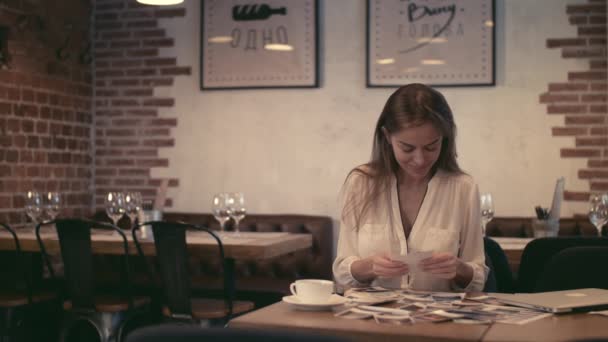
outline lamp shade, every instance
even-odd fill
[[[183,2],[183,0],[137,0],[137,2],[148,5],[157,5],[161,6],[166,5],[172,5],[179,4]]]

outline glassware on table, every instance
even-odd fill
[[[228,204],[228,193],[218,193],[214,195],[212,202],[212,212],[215,218],[220,224],[220,230],[222,233],[225,229],[225,224],[230,218],[230,210]]]
[[[588,216],[590,221],[596,228],[598,232],[598,236],[601,237],[602,235],[602,228],[608,221],[608,192],[603,194],[591,194],[589,202],[589,212]]]
[[[137,192],[127,192],[124,194],[125,206],[125,214],[129,217],[130,221],[131,227],[135,227],[135,219],[137,218],[142,207],[142,198],[141,193]]]
[[[240,233],[239,228],[239,222],[246,216],[246,212],[245,199],[243,193],[236,192],[234,193],[228,193],[228,203],[230,217],[235,221],[234,229],[236,235]]]
[[[28,217],[30,218],[34,225],[34,231],[37,224],[41,222],[43,211],[43,200],[42,195],[35,191],[29,191],[26,193],[25,204],[25,211]]]
[[[115,226],[117,223],[120,219],[125,213],[125,198],[123,194],[119,192],[108,192],[105,198],[105,203],[106,213],[112,221]]]
[[[532,229],[534,238],[553,237],[557,237],[559,234],[559,228],[560,223],[559,218],[553,218],[548,217],[540,219],[532,219]]]
[[[484,193],[480,195],[480,208],[482,223],[482,232],[485,237],[486,231],[486,225],[493,219],[494,215],[494,208],[492,194],[490,193]]]
[[[62,200],[60,192],[47,192],[44,197],[43,201],[44,207],[43,213],[44,219],[43,221],[51,221],[55,219],[59,213],[61,209]]]

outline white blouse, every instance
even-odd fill
[[[333,271],[336,282],[341,286],[351,287],[374,285],[392,288],[409,288],[415,290],[438,291],[482,291],[484,286],[488,271],[485,263],[478,188],[470,176],[463,174],[453,174],[438,170],[428,184],[428,188],[407,241],[401,219],[397,189],[396,178],[392,179],[388,196],[383,196],[367,215],[359,220],[360,226],[356,227],[355,210],[347,211],[341,220],[337,256],[333,264]],[[450,252],[471,266],[474,272],[471,282],[464,288],[458,287],[453,281],[439,278],[427,273],[414,271],[402,277],[390,278],[377,278],[370,284],[359,283],[351,274],[351,264],[355,261],[379,253],[399,254],[404,255],[413,250],[419,251]],[[345,183],[343,197],[345,201],[357,200],[367,189],[366,176],[353,172]]]

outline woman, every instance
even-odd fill
[[[348,287],[375,285],[393,288],[407,288],[432,291],[482,291],[488,270],[485,264],[479,207],[478,189],[472,178],[461,171],[456,160],[455,136],[456,129],[450,107],[440,93],[422,84],[411,84],[400,88],[389,97],[376,125],[371,162],[351,170],[343,186],[343,206],[337,256],[332,267],[337,284]],[[409,255],[415,258],[415,252],[431,252],[421,261],[408,264],[397,261],[395,256]]]

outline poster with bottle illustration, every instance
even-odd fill
[[[495,25],[493,0],[368,0],[367,55],[367,87],[392,87],[410,83],[423,83],[435,86],[478,86],[495,84],[494,58],[494,39]]]
[[[292,87],[318,87],[318,27],[318,0],[203,0],[201,6],[201,90]]]

